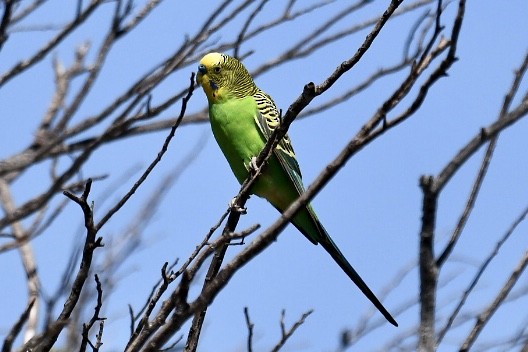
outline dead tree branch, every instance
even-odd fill
[[[97,274],[95,274],[95,278],[97,293],[97,303],[94,310],[93,316],[87,324],[83,324],[82,338],[81,345],[79,351],[85,352],[88,344],[89,344],[94,352],[98,351],[102,344],[101,340],[104,326],[103,321],[107,318],[103,318],[99,316],[103,303],[103,292],[101,283]],[[89,334],[90,330],[97,321],[101,322],[99,331],[97,335],[97,340],[95,344],[90,341]]]
[[[281,338],[273,348],[272,351],[275,352],[279,351],[293,334],[305,321],[313,312],[313,310],[310,310],[302,314],[302,316],[288,329],[287,329],[284,321],[285,317],[285,310],[283,310],[281,314],[280,327],[281,325]]]
[[[478,315],[477,320],[474,327],[469,334],[459,350],[461,352],[465,352],[469,350],[481,332],[482,330],[505,299],[525,269],[528,264],[528,251],[527,251],[514,270],[507,281],[491,304],[482,313]]]

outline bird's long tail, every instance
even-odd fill
[[[297,214],[291,222],[308,240],[315,244],[320,243],[325,250],[329,253],[334,260],[349,277],[358,287],[362,292],[392,325],[398,326],[396,321],[379,300],[344,256],[333,241],[317,217],[312,207],[309,205]],[[281,210],[279,207],[275,206],[280,212]]]
[[[347,260],[335,244],[323,227],[319,224],[324,234],[319,240],[319,242],[322,246],[331,256],[334,260],[349,277],[358,287],[362,292],[374,305],[391,324],[395,326],[399,326],[396,321],[379,300],[352,266]]]

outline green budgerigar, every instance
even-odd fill
[[[233,172],[240,183],[244,182],[254,161],[264,147],[273,130],[280,124],[279,112],[272,98],[257,87],[248,71],[239,60],[221,53],[209,53],[203,57],[198,66],[197,82],[202,86],[208,100],[210,121],[213,133]],[[293,150],[289,137],[285,136],[277,146],[262,173],[252,189],[253,193],[268,200],[275,208],[282,212],[304,192],[300,169]],[[315,244],[320,244],[391,324],[397,326],[396,322],[340,251],[318,219],[312,207],[308,205],[298,213],[290,222],[309,240]]]

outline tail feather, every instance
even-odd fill
[[[399,326],[396,321],[379,300],[367,285],[356,271],[346,259],[324,229],[325,236],[321,236],[320,243],[325,250],[329,253],[334,260],[349,277],[361,291],[373,304],[390,323],[395,326]]]
[[[394,326],[399,326],[396,321],[379,300],[343,255],[331,238],[320,222],[311,206],[308,206],[304,209],[300,210],[291,222],[308,240],[315,244],[320,243],[325,250],[329,253],[334,260],[356,285],[361,291],[373,304],[387,320]],[[276,206],[277,210],[281,211],[280,207]]]

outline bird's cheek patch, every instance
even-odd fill
[[[211,89],[211,93],[213,97],[217,97],[217,94],[216,93],[218,89],[218,85],[214,82],[211,80],[209,81],[212,91]]]
[[[218,88],[218,85],[214,82],[210,80],[210,84],[212,89],[215,90],[219,89]]]

